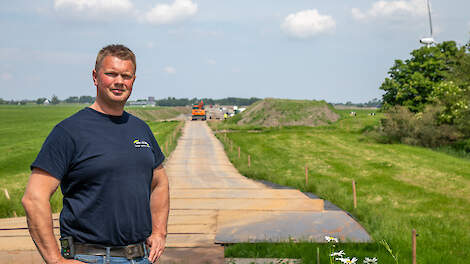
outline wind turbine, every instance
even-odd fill
[[[433,37],[432,21],[431,14],[431,10],[429,0],[426,0],[427,4],[428,13],[429,17],[430,33],[430,37],[427,37],[420,39],[420,43],[426,45],[426,47],[430,47],[432,44],[436,43],[436,42]]]

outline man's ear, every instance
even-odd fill
[[[92,74],[93,79],[95,87],[96,86],[98,85],[98,78],[97,73],[95,69],[93,69]]]

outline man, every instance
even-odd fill
[[[147,263],[156,261],[164,251],[167,231],[167,223],[169,208],[168,180],[162,164],[164,157],[149,127],[142,121],[124,111],[124,106],[131,93],[135,78],[136,62],[134,53],[123,45],[109,45],[99,51],[96,61],[95,68],[92,72],[94,84],[97,89],[96,102],[59,123],[52,131],[44,143],[40,152],[31,166],[32,172],[22,202],[26,212],[30,234],[44,260],[48,263],[126,263]],[[50,204],[49,199],[60,184],[63,195],[63,208],[60,216],[61,252],[54,237]]]

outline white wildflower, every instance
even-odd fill
[[[352,259],[348,258],[336,258],[335,260],[339,261],[345,264],[353,264],[357,262],[357,258],[353,257]]]
[[[337,257],[335,256],[343,257],[345,255],[344,250],[340,250],[342,251],[332,253],[332,254],[329,255],[332,257]]]
[[[334,242],[338,243],[338,239],[334,237],[329,236],[325,236],[325,240],[328,242],[334,241]]]
[[[374,257],[375,258],[370,258],[366,257],[363,262],[365,264],[376,264],[378,260],[378,259]]]

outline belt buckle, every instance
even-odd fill
[[[142,244],[136,244],[134,245],[130,245],[125,248],[125,257],[129,260],[133,259],[137,257],[142,257],[145,255],[143,251]]]
[[[134,247],[130,246],[129,246],[125,248],[125,257],[129,260],[133,259],[134,257],[134,253],[133,255],[134,251]]]

